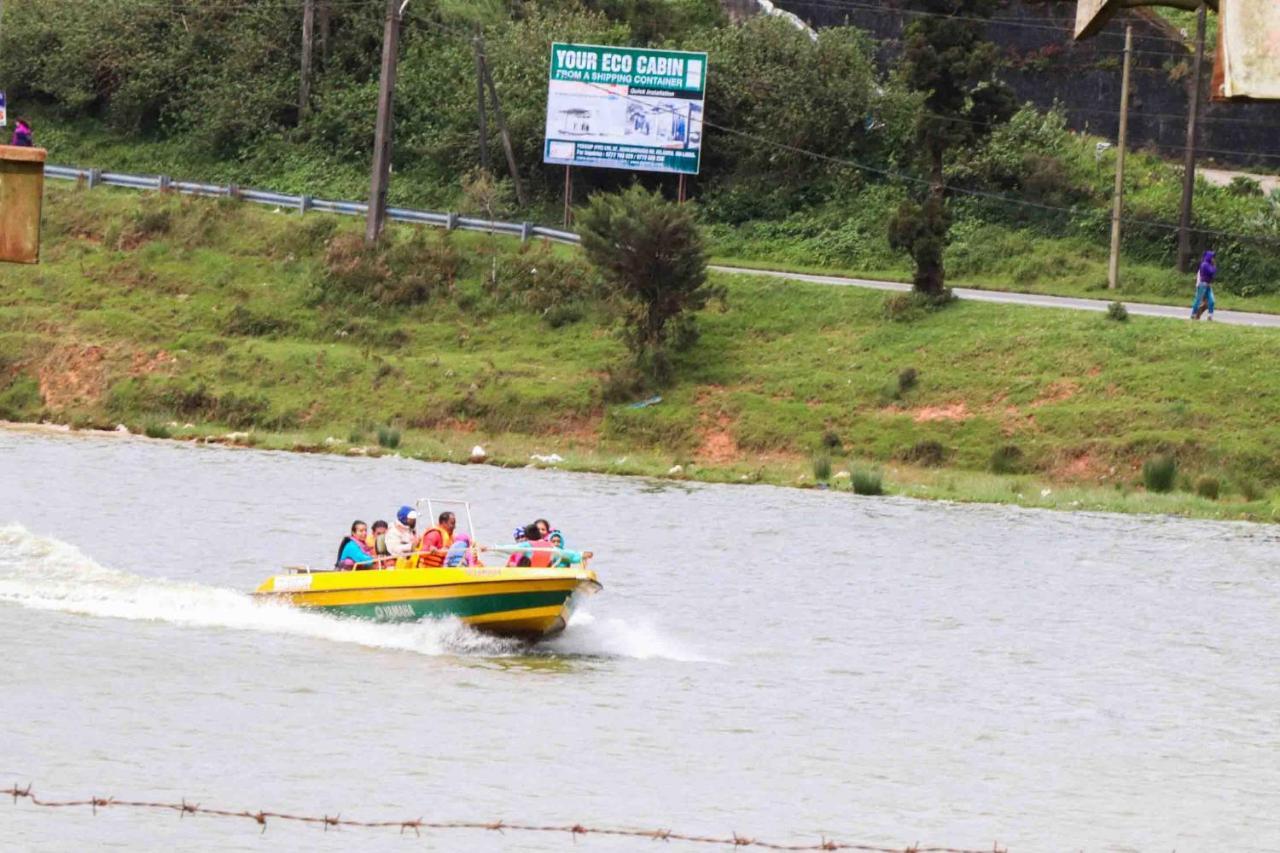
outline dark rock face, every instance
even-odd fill
[[[1020,102],[1028,101],[1045,110],[1058,103],[1065,109],[1070,127],[1114,139],[1117,135],[1125,20],[1134,24],[1129,130],[1131,148],[1153,146],[1166,155],[1181,157],[1185,140],[1193,54],[1178,31],[1146,9],[1119,14],[1092,38],[1078,43],[1072,37],[1076,2],[1005,2],[988,25],[987,37],[1001,47],[1007,65],[999,75],[1013,88]],[[1214,45],[1208,44],[1204,63],[1198,161],[1280,169],[1280,102],[1236,103],[1210,101],[1208,95]],[[816,28],[848,24],[869,31],[880,43],[878,60],[886,68],[896,56],[903,26],[912,16],[892,0],[775,0],[775,5],[792,12]]]

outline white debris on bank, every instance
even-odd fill
[[[549,455],[533,454],[529,458],[538,463],[546,465],[555,465],[564,461],[560,455],[553,453]]]

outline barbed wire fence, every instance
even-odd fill
[[[728,836],[712,836],[684,833],[669,829],[644,830],[606,827],[589,827],[581,824],[561,825],[542,825],[504,821],[441,821],[422,818],[399,820],[358,820],[335,815],[305,815],[263,810],[254,811],[209,807],[183,799],[179,802],[145,801],[96,796],[77,799],[44,799],[35,795],[31,783],[22,788],[16,784],[0,791],[0,795],[11,796],[15,805],[23,801],[42,808],[54,809],[91,808],[94,815],[101,809],[125,809],[176,813],[180,819],[192,815],[252,821],[265,832],[270,822],[278,821],[320,826],[325,830],[347,828],[376,829],[396,829],[402,834],[412,831],[418,836],[424,831],[476,830],[498,832],[518,832],[566,835],[575,841],[585,836],[617,837],[718,846],[755,848],[782,851],[860,851],[864,853],[1009,853],[997,844],[982,849],[911,845],[904,847],[892,847],[843,842],[825,838],[811,843],[779,843],[733,833]]]

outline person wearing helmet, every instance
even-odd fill
[[[403,562],[407,566],[418,545],[418,538],[416,532],[417,511],[406,504],[397,511],[395,521],[386,532],[385,539],[387,554],[397,559],[397,568]]]

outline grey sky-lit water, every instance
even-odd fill
[[[1280,532],[1270,527],[953,506],[760,487],[685,486],[560,473],[240,451],[128,439],[0,431],[0,784],[31,781],[45,796],[102,794],[356,817],[526,820],[748,835],[775,840],[990,846],[994,840],[1015,850],[1276,850],[1280,844]],[[431,494],[470,498],[482,540],[504,539],[515,524],[545,514],[577,545],[595,548],[604,588],[557,642],[530,655],[450,625],[368,625],[253,605],[243,594],[282,563],[326,561],[351,518],[389,517],[397,505]],[[569,838],[476,832],[400,836],[392,829],[331,832],[276,823],[262,836],[250,823],[118,811],[60,812],[0,802],[0,845],[17,849],[304,849],[563,850]],[[649,849],[653,842],[586,839],[575,850]]]

